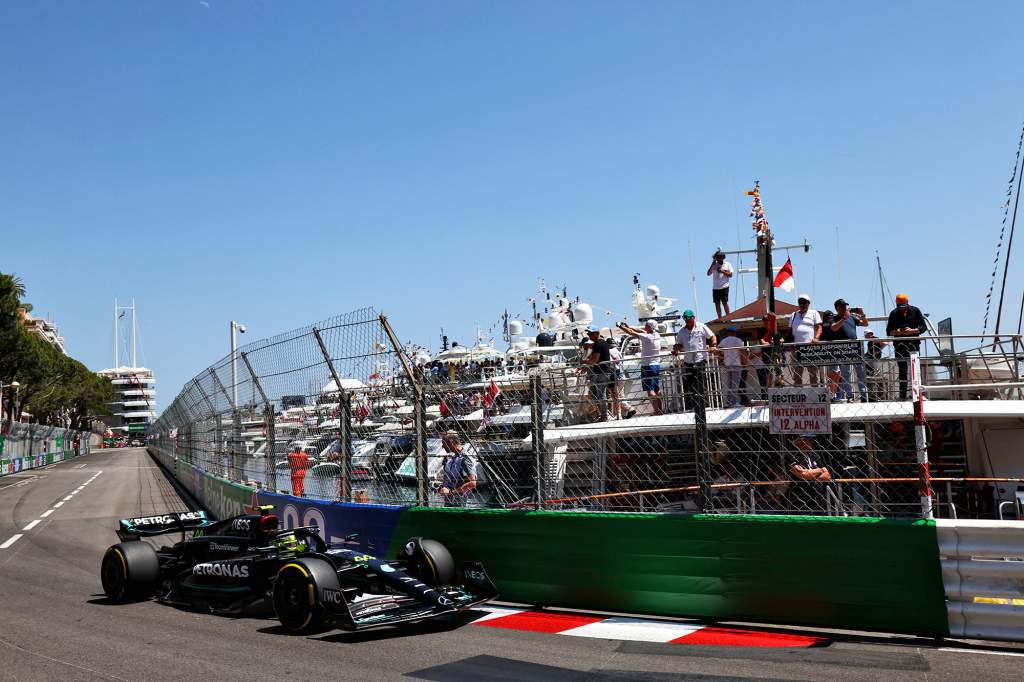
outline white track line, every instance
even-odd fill
[[[23,537],[23,534],[16,534],[10,538],[6,541],[0,545],[0,549],[7,549],[12,545],[18,540]]]
[[[55,509],[59,508],[64,505],[64,501],[61,501],[53,505],[54,510]]]
[[[52,514],[55,510],[51,508],[40,515],[41,519],[47,517]]]
[[[1024,657],[1024,652],[1009,652],[985,650],[973,649],[965,649],[949,647],[939,647],[937,651],[966,654],[979,654],[994,655],[1016,657]]]
[[[41,522],[41,519],[36,519],[31,522],[24,527],[22,531],[29,531]]]

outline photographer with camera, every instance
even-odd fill
[[[858,341],[857,326],[867,327],[867,323],[862,308],[850,308],[848,304],[842,297],[834,302],[835,314],[831,327],[833,338],[838,341],[844,340],[854,342]],[[837,396],[839,400],[853,401],[854,397],[851,382],[851,370],[856,373],[859,398],[861,402],[867,402],[867,388],[865,378],[865,367],[861,350],[859,344],[856,351],[857,359],[854,363],[839,364],[841,379]]]
[[[722,319],[722,308],[724,307],[726,317],[730,314],[729,297],[730,281],[734,273],[732,265],[725,258],[725,253],[719,249],[713,255],[712,262],[707,272],[707,276],[712,277],[713,299],[718,319]]]

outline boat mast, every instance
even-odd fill
[[[136,358],[136,337],[137,329],[136,324],[135,301],[134,297],[132,300],[132,352],[131,357],[133,370],[137,367]]]
[[[118,319],[118,308],[116,296],[115,298],[113,315],[114,319],[114,335],[113,339],[114,349],[114,362],[113,367],[116,369],[119,365],[118,332],[119,334]]]

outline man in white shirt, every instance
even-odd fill
[[[822,332],[822,319],[817,310],[810,309],[811,298],[806,294],[801,294],[798,298],[799,310],[793,313],[790,318],[790,328],[795,344],[804,344],[819,343]],[[809,385],[817,385],[819,377],[819,370],[817,365],[810,362],[804,364],[800,363],[801,350],[798,346],[794,353],[795,361],[793,368],[794,384],[798,386],[803,385],[803,377],[805,368],[809,378]]]
[[[743,341],[738,336],[738,327],[730,326],[725,330],[724,337],[720,342],[718,346],[721,351],[722,357],[725,400],[725,407],[735,407],[741,403],[741,383],[743,374],[746,370],[747,358]]]
[[[684,327],[677,332],[672,353],[677,356],[682,352],[683,362],[683,389],[685,397],[691,401],[704,400],[705,394],[705,383],[704,378],[709,350],[713,350],[717,345],[717,338],[704,323],[696,323],[694,311],[688,309],[683,312]]]
[[[726,317],[731,313],[728,300],[730,281],[734,273],[731,263],[725,260],[725,253],[718,249],[713,256],[712,262],[707,272],[708,276],[712,277],[712,286],[713,300],[718,318],[722,319],[722,308],[724,307]]]
[[[629,326],[623,322],[617,325],[620,330],[629,335],[640,340],[641,346],[641,380],[642,388],[651,400],[653,415],[662,415],[662,406],[660,396],[660,374],[661,336],[656,330],[656,322],[648,319],[642,329]]]

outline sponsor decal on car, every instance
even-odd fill
[[[234,552],[239,551],[240,547],[236,545],[219,543],[215,542],[210,542],[209,545],[210,549],[217,551],[221,551]]]
[[[397,570],[389,564],[383,562],[378,566],[379,570],[383,573],[389,573],[394,572]]]
[[[249,578],[249,565],[238,563],[202,563],[193,567],[193,575],[200,576],[211,576],[233,578]]]
[[[247,531],[251,530],[251,520],[246,518],[235,519],[231,524],[231,528],[234,530]]]
[[[341,590],[327,589],[322,589],[323,596],[323,600],[325,603],[336,604],[344,604],[344,597]]]

